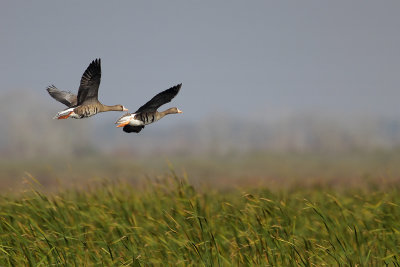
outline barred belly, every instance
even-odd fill
[[[135,115],[135,119],[138,120],[142,121],[144,125],[150,124],[156,121],[157,119],[154,112],[150,112],[152,113],[140,113]]]
[[[80,119],[81,118],[90,117],[98,113],[99,111],[98,107],[96,106],[81,106],[74,109],[74,113],[78,115]]]

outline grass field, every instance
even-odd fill
[[[220,190],[208,190],[191,186],[186,178],[179,177],[173,173],[150,181],[137,187],[125,182],[109,181],[90,186],[84,190],[71,189],[55,193],[42,193],[39,185],[31,185],[31,189],[21,195],[0,197],[0,266],[147,266],[151,265],[190,266],[241,266],[245,265],[278,266],[400,266],[400,191],[395,187],[377,191],[361,189],[345,189],[338,191],[310,188],[271,191],[264,187],[250,189],[245,192],[238,189]]]

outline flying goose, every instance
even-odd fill
[[[123,131],[128,132],[126,133],[134,132],[138,133],[147,125],[157,121],[164,117],[166,115],[171,114],[182,113],[182,111],[175,107],[167,109],[167,110],[160,112],[157,111],[158,108],[163,105],[170,102],[178,93],[182,85],[183,84],[179,84],[160,93],[155,96],[149,101],[138,109],[135,113],[128,113],[119,118],[115,124],[119,124],[115,127],[123,127]]]
[[[101,76],[101,59],[97,59],[92,61],[82,76],[77,96],[70,92],[62,91],[58,90],[54,85],[47,87],[48,93],[56,100],[68,106],[68,108],[59,112],[53,119],[62,119],[72,118],[79,119],[89,117],[101,112],[112,111],[127,111],[128,109],[121,105],[108,106],[103,104],[98,101],[98,92]]]

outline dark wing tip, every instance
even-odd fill
[[[55,93],[59,92],[59,89],[54,85],[49,85],[51,86],[47,86],[46,89],[49,94]]]
[[[100,59],[94,59],[89,65],[83,74],[81,80],[81,85],[83,84],[87,85],[91,80],[94,81],[100,82],[101,72],[101,63]]]
[[[101,72],[101,59],[99,58],[94,60],[90,63],[90,64],[88,68],[91,71],[93,71],[98,70],[96,71]]]
[[[180,91],[182,84],[181,82],[180,84],[178,84],[168,89],[169,90],[174,92],[175,94],[175,95]]]
[[[90,65],[86,68],[88,69],[84,72],[88,72],[92,74],[96,73],[100,73],[101,71],[101,59],[99,58],[94,60],[89,64]]]
[[[101,59],[99,58],[94,60],[89,64],[89,65],[83,74],[81,78],[80,85],[77,98],[78,100],[77,104],[79,105],[83,103],[85,101],[89,99],[95,99],[97,100],[98,91],[100,83],[101,77]]]
[[[51,86],[47,86],[46,89],[49,93],[51,91],[54,90],[54,86],[52,84]]]
[[[180,84],[178,84],[172,87],[173,88],[177,88],[179,90],[181,88],[182,84],[181,82]]]

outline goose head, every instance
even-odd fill
[[[165,111],[167,114],[172,114],[183,113],[182,111],[175,107],[171,108]]]

